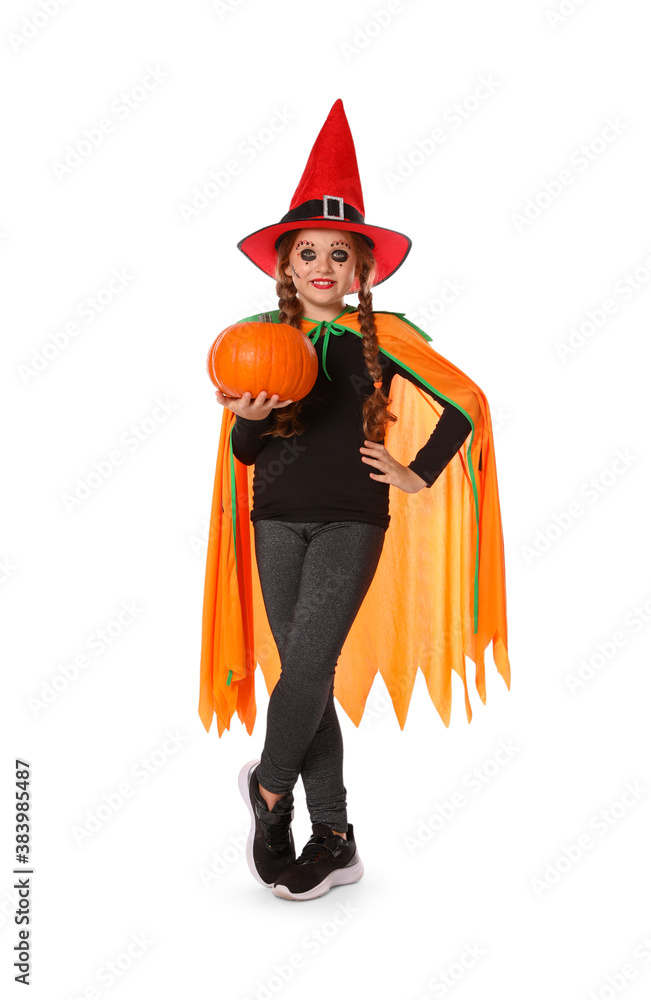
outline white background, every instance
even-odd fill
[[[643,2],[520,2],[236,3],[7,0],[2,9],[1,211],[3,470],[0,609],[3,621],[1,955],[3,983],[14,979],[13,760],[31,761],[33,798],[32,993],[37,998],[247,997],[486,997],[569,1000],[650,996],[651,924],[649,917],[649,638],[647,382],[651,268],[648,36]],[[481,704],[468,660],[473,719],[467,724],[460,679],[454,674],[452,725],[442,725],[419,673],[405,729],[400,731],[378,675],[359,729],[341,711],[349,807],[366,873],[361,881],[300,905],[278,899],[252,879],[242,852],[249,816],[236,788],[238,768],[261,752],[268,697],[258,670],[258,720],[251,738],[237,718],[221,739],[203,729],[197,711],[205,546],[221,414],[204,362],[219,330],[258,309],[276,307],[273,282],[237,251],[237,240],[285,214],[319,128],[340,96],[354,136],[369,222],[408,233],[414,246],[401,270],[373,293],[376,308],[403,312],[432,336],[432,346],[481,385],[491,405],[505,542],[512,688],[509,693],[487,652],[487,704]],[[233,159],[240,169],[187,221],[182,210]],[[108,116],[114,129],[59,177],[56,167]],[[72,507],[66,501],[99,463],[105,470],[117,448],[123,461]],[[311,833],[299,782],[294,836],[300,847]],[[414,155],[438,127],[448,138],[424,155]],[[131,91],[137,105],[124,117],[113,103]],[[289,120],[272,138],[265,130],[279,110]],[[447,282],[463,286],[453,302],[440,300]],[[99,652],[98,629],[114,636]],[[253,156],[249,136],[265,140]]]

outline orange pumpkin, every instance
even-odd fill
[[[307,395],[315,384],[318,371],[318,361],[315,347],[303,332],[289,325],[270,322],[247,321],[229,326],[219,334],[208,353],[207,370],[214,385],[226,396],[239,398],[248,390],[254,399],[264,389],[269,397],[276,392],[280,400],[291,399],[295,401]]]

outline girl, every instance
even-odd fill
[[[287,217],[277,225],[258,232],[273,240],[273,267],[279,304],[273,320],[301,329],[315,344],[319,366],[314,389],[302,400],[279,400],[278,395],[234,398],[215,392],[219,403],[236,415],[230,438],[234,458],[245,466],[254,465],[252,522],[256,560],[265,612],[280,656],[281,673],[270,695],[265,740],[260,758],[245,764],[238,782],[252,819],[246,855],[253,877],[286,899],[305,900],[322,895],[333,885],[355,882],[364,874],[352,823],[348,823],[342,737],[334,701],[335,670],[342,648],[376,573],[389,523],[389,486],[410,494],[431,488],[474,429],[463,408],[431,390],[414,372],[380,348],[375,319],[396,314],[374,314],[371,288],[398,268],[412,245],[406,236],[364,224],[360,187],[355,208],[354,195],[332,197],[323,192],[344,188],[352,167],[341,155],[341,135],[347,124],[338,100],[318,138]],[[432,434],[408,465],[400,464],[383,445],[386,428],[399,418],[389,410],[391,382],[396,374],[428,393],[443,409]],[[292,834],[293,788],[300,775],[314,832],[297,858]],[[251,235],[238,246],[269,274],[270,262]],[[346,306],[343,296],[357,289],[359,307]],[[310,183],[322,192],[321,199],[305,197]],[[337,125],[337,156],[327,125]],[[336,202],[342,226],[333,221],[331,202]]]

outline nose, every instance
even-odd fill
[[[324,258],[317,259],[314,270],[315,276],[325,276],[333,274],[333,263],[329,255]]]

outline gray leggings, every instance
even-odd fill
[[[254,522],[255,553],[266,614],[280,655],[281,674],[271,694],[267,714],[266,735],[257,774],[260,784],[268,791],[280,793],[292,790],[300,775],[303,781],[311,822],[323,822],[338,832],[347,832],[346,791],[343,781],[343,741],[334,701],[333,686],[336,665],[344,643],[374,577],[384,543],[385,529],[379,525],[353,521],[321,522],[290,522],[263,518]]]

